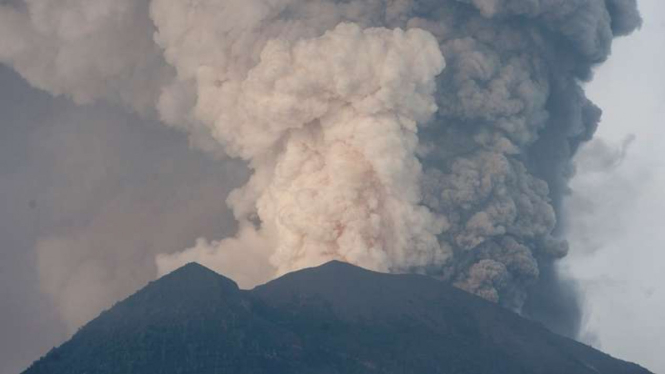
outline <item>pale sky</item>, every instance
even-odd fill
[[[569,234],[573,250],[565,265],[573,277],[579,279],[583,288],[586,313],[585,333],[590,342],[612,355],[637,362],[657,373],[665,373],[665,261],[665,50],[665,4],[660,0],[638,0],[645,23],[640,32],[616,41],[610,60],[598,69],[593,83],[587,87],[588,96],[603,109],[604,115],[594,144],[590,144],[578,157],[580,172],[572,182],[573,195],[567,207]],[[622,162],[604,170],[592,167],[593,149],[600,141],[617,148],[631,133],[636,138],[630,145]]]

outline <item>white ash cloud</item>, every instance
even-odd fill
[[[420,205],[421,166],[415,155],[417,144],[417,122],[426,122],[436,109],[432,95],[435,86],[434,77],[443,69],[443,60],[435,39],[424,31],[412,30],[363,29],[353,24],[342,24],[320,38],[304,39],[293,43],[275,39],[267,43],[260,55],[260,62],[238,81],[231,78],[224,82],[225,70],[209,72],[208,80],[221,82],[217,88],[213,83],[202,95],[196,110],[204,119],[209,114],[213,133],[232,153],[248,160],[255,174],[247,186],[234,192],[229,201],[240,221],[247,221],[255,213],[261,222],[260,235],[275,243],[271,260],[279,274],[337,259],[382,271],[444,262],[450,255],[440,248],[436,237],[446,224]],[[161,265],[169,262],[163,257]]]

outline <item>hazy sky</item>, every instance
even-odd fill
[[[80,107],[29,88],[25,82],[7,68],[0,67],[0,221],[0,252],[0,374],[10,374],[18,372],[53,346],[59,344],[82,324],[115,301],[125,297],[156,276],[155,254],[174,252],[191,245],[199,235],[214,238],[232,233],[236,229],[223,199],[231,189],[243,181],[245,172],[231,163],[218,164],[200,152],[190,149],[186,136],[161,124],[146,121],[117,109],[102,106]],[[55,305],[46,294],[57,295]],[[65,314],[74,318],[61,319]]]
[[[8,68],[0,67],[0,310],[0,374],[14,374],[64,339],[98,310],[134,291],[136,284],[144,284],[155,276],[154,254],[174,252],[189,247],[199,235],[214,239],[234,231],[232,218],[222,198],[246,177],[241,166],[231,163],[220,164],[189,148],[185,134],[106,106],[80,107],[32,89]],[[588,87],[590,96],[605,111],[598,138],[579,155],[579,174],[572,184],[573,191],[566,208],[573,254],[565,261],[566,270],[581,283],[587,315],[584,335],[587,341],[620,358],[635,361],[656,372],[665,372],[665,320],[665,251],[665,193],[665,156],[663,146],[665,107],[665,4],[660,0],[639,0],[645,21],[642,32],[616,41],[613,57],[598,71],[595,82]],[[69,293],[89,295],[87,306],[68,303],[54,304],[44,293],[59,294],[64,301]],[[57,261],[80,262],[77,274],[48,273],[48,269],[65,269]],[[40,290],[38,267],[54,281]],[[630,134],[636,136],[624,155],[618,150]],[[64,307],[76,319],[64,322],[59,316]],[[133,267],[120,266],[132,258]]]
[[[608,62],[598,69],[594,82],[587,88],[589,96],[604,110],[603,119],[595,141],[587,146],[578,157],[579,174],[572,184],[573,192],[568,207],[570,237],[573,251],[566,264],[573,276],[581,281],[585,296],[586,318],[586,332],[604,351],[622,358],[635,361],[658,373],[665,372],[665,280],[665,152],[665,63],[665,3],[659,0],[638,0],[645,21],[641,31],[615,42],[613,55]],[[631,134],[636,138],[628,147],[623,162],[603,168],[598,158],[604,145],[615,149]]]

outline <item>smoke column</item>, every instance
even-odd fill
[[[553,263],[568,253],[568,245],[557,230],[557,211],[573,172],[571,159],[580,144],[592,137],[602,112],[583,95],[582,82],[592,79],[592,67],[610,56],[612,38],[633,32],[642,23],[634,0],[193,0],[189,1],[81,0],[56,1],[28,0],[0,4],[0,62],[11,66],[34,86],[83,104],[104,100],[189,132],[192,144],[224,161],[227,157],[244,160],[252,173],[248,183],[225,197],[240,226],[237,235],[215,243],[200,239],[195,246],[177,254],[156,257],[161,274],[190,261],[197,261],[233,277],[246,288],[290,271],[336,259],[379,271],[430,273],[467,291],[543,320],[562,333],[576,333],[576,294],[558,280]]]

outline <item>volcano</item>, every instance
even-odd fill
[[[646,374],[650,372],[640,366],[619,360],[576,341],[554,334],[541,325],[494,304],[426,276],[375,273],[343,262],[331,262],[318,267],[294,272],[252,290],[240,290],[234,282],[198,264],[191,263],[155,281],[81,328],[69,341],[54,349],[23,373],[32,374],[132,373],[136,374],[189,373],[203,374],[224,373],[250,374],[255,373],[378,373],[573,374]]]

